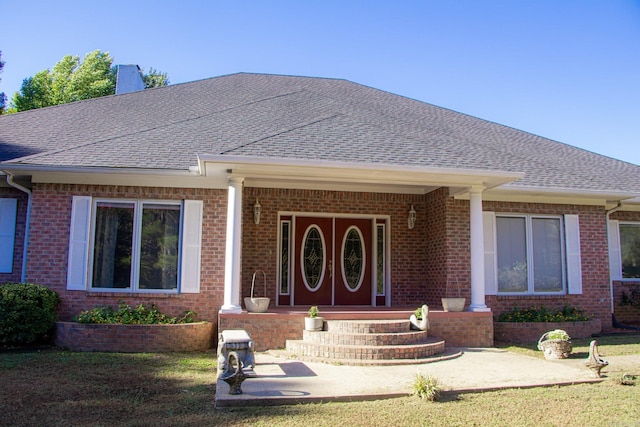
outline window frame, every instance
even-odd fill
[[[634,226],[640,228],[640,221],[618,221],[618,237],[619,255],[619,259],[620,263],[618,267],[620,276],[618,280],[625,282],[640,282],[640,278],[625,278],[624,276],[623,263],[622,240],[621,226]]]
[[[499,281],[499,272],[497,268],[499,254],[497,244],[495,249],[496,265],[496,295],[501,296],[533,296],[556,295],[564,295],[568,293],[568,280],[566,243],[565,217],[562,215],[538,214],[504,213],[495,213],[496,228],[495,233],[496,243],[498,239],[498,229],[497,222],[499,218],[524,218],[525,222],[525,243],[527,267],[527,290],[520,292],[506,292],[500,290]],[[533,219],[557,219],[560,227],[559,231],[560,243],[560,261],[562,269],[562,289],[555,292],[548,291],[540,292],[535,292],[534,260]]]
[[[106,198],[92,198],[91,211],[91,223],[87,272],[87,289],[92,292],[105,292],[149,294],[176,294],[181,293],[183,239],[185,215],[184,201],[180,200],[148,199]],[[133,235],[131,261],[131,271],[130,286],[126,288],[93,287],[93,277],[96,234],[96,220],[98,203],[121,203],[134,205],[133,226]],[[177,282],[175,289],[140,289],[139,277],[140,272],[142,225],[143,211],[145,204],[152,205],[179,206],[180,212],[178,242]]]

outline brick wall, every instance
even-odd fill
[[[16,226],[14,244],[13,268],[11,273],[0,273],[0,283],[15,282],[20,282],[21,278],[25,230],[26,214],[27,210],[28,198],[25,193],[14,188],[0,187],[0,198],[17,198]]]
[[[603,329],[609,329],[611,325],[610,292],[606,214],[603,208],[598,206],[565,205],[522,203],[489,202],[485,201],[482,208],[486,211],[513,213],[542,214],[579,214],[581,250],[582,280],[582,294],[578,295],[546,296],[486,296],[486,303],[493,311],[496,316],[512,309],[516,305],[522,308],[543,305],[548,308],[559,309],[566,304],[582,308],[588,315],[601,320]]]
[[[460,312],[429,312],[429,336],[437,337],[445,340],[446,346],[459,347],[492,347],[494,343],[494,324],[491,312],[482,313]]]
[[[227,194],[226,190],[192,189],[176,189],[144,187],[78,185],[35,184],[33,190],[32,213],[27,276],[28,281],[47,286],[60,294],[59,319],[69,320],[80,311],[100,305],[116,305],[121,301],[133,305],[155,303],[162,312],[176,317],[188,309],[197,312],[200,320],[216,321],[218,311],[223,302],[224,288],[224,268]],[[67,262],[72,196],[85,195],[92,197],[173,200],[191,199],[204,201],[202,247],[201,286],[199,294],[147,294],[110,292],[66,291]]]
[[[391,232],[391,261],[392,305],[397,306],[426,302],[428,276],[427,278],[425,234],[427,227],[427,221],[424,196],[380,193],[359,193],[313,190],[298,190],[255,188],[245,188],[243,196],[243,215],[245,219],[242,232],[243,249],[242,258],[242,297],[250,296],[252,275],[257,270],[265,270],[267,277],[267,296],[276,301],[276,268],[278,260],[277,241],[277,215],[279,211],[342,214],[390,215]],[[410,231],[407,226],[408,212],[412,203],[417,213],[416,227]],[[257,197],[262,207],[262,214],[260,224],[256,225],[253,220],[253,207]],[[257,296],[264,296],[260,280],[255,291]]]
[[[114,324],[83,324],[72,322],[56,322],[55,345],[75,351],[133,352],[168,352],[191,351],[205,351],[213,347],[215,335],[215,323],[209,322],[204,322],[185,324],[124,325]]]
[[[269,349],[285,348],[286,340],[298,340],[302,339],[304,327],[304,314],[295,315],[291,314],[261,313],[244,313],[242,314],[224,314],[219,316],[218,325],[219,331],[235,329],[241,329],[247,331],[254,341],[255,351],[265,351]]]

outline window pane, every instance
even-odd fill
[[[309,229],[304,242],[303,261],[304,267],[303,271],[304,275],[304,279],[309,289],[315,291],[320,284],[324,267],[324,247],[322,237],[318,228],[315,226]]]
[[[143,207],[141,239],[139,289],[176,289],[177,285],[179,248],[180,214],[180,205],[159,205],[145,204]]]
[[[628,224],[621,224],[619,228],[620,230],[621,255],[622,259],[622,278],[640,278],[640,225]]]
[[[283,294],[289,294],[289,238],[290,222],[283,222],[281,232],[281,270],[280,293]]]
[[[384,228],[382,225],[378,225],[377,228],[377,292],[376,290],[377,295],[385,295],[384,284],[385,275],[384,269],[385,261],[384,256],[385,252],[384,241]]]
[[[355,227],[349,230],[345,239],[342,254],[343,272],[346,286],[352,290],[357,289],[360,285],[364,276],[364,250],[361,235]]]
[[[131,283],[131,264],[133,229],[134,204],[125,203],[98,202],[96,208],[96,220],[92,288],[129,288]]]
[[[557,292],[562,291],[563,287],[562,251],[561,240],[560,220],[556,218],[532,218],[533,251],[534,287],[534,292]]]
[[[528,289],[528,280],[525,222],[525,218],[509,217],[496,217],[498,277],[498,292],[526,292]]]

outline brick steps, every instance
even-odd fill
[[[346,364],[374,364],[423,363],[428,358],[444,353],[445,349],[445,341],[428,336],[427,331],[411,331],[409,320],[327,320],[323,331],[304,331],[302,340],[287,340],[286,347],[287,351],[303,358],[318,359]]]

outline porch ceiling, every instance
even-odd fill
[[[522,178],[525,174],[516,172],[440,168],[343,162],[277,159],[239,156],[199,155],[200,172],[210,179],[226,179],[231,176],[245,177],[244,185],[248,187],[260,187],[357,191],[393,192],[415,194],[425,194],[439,187],[464,188],[478,186],[493,188]]]

